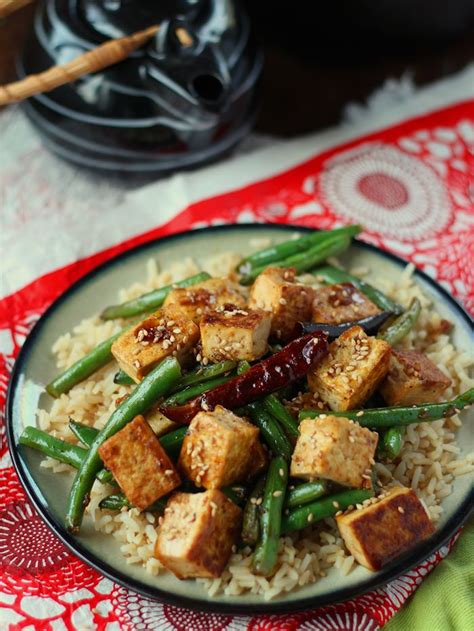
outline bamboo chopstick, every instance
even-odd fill
[[[8,15],[33,2],[35,0],[0,0],[0,19],[8,16]]]
[[[39,93],[47,92],[75,80],[84,75],[99,71],[123,60],[132,52],[148,41],[159,30],[159,25],[155,25],[146,29],[124,37],[111,40],[80,56],[63,65],[54,66],[41,73],[28,76],[21,80],[0,87],[0,106],[19,101]]]

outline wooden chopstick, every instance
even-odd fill
[[[23,79],[0,87],[0,106],[5,105],[28,98],[36,94],[47,92],[77,79],[84,75],[102,70],[127,58],[129,54],[147,42],[159,30],[159,25],[155,25],[146,29],[127,36],[111,40],[77,57],[66,64],[54,66],[41,73],[27,76]]]

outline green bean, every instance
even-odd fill
[[[243,543],[251,546],[255,546],[260,536],[260,505],[263,500],[263,496],[265,485],[266,476],[264,474],[257,482],[248,499],[244,507],[241,537]]]
[[[224,375],[193,385],[171,395],[163,401],[162,406],[167,407],[180,405],[212,389],[217,386],[227,382],[233,377],[230,375]]]
[[[46,390],[52,397],[57,398],[62,394],[67,392],[74,386],[83,381],[111,361],[113,358],[111,351],[112,343],[127,329],[123,329],[102,343],[97,346],[84,357],[80,359],[58,376],[46,386]]]
[[[355,286],[383,311],[390,311],[398,315],[403,312],[403,308],[397,303],[392,300],[379,290],[368,283],[340,269],[328,265],[319,268],[314,271],[314,275],[323,279],[325,283],[334,284],[348,282]]]
[[[102,312],[101,317],[104,320],[108,320],[120,318],[127,318],[155,310],[162,305],[170,292],[175,288],[184,288],[204,281],[209,279],[210,275],[205,272],[202,272],[183,280],[149,292],[142,295],[136,298],[120,304],[111,306],[107,308]]]
[[[103,498],[99,504],[99,508],[104,509],[117,511],[124,507],[133,508],[133,505],[131,504],[123,493],[115,493]],[[146,508],[144,512],[158,512],[163,513],[168,499],[160,498],[148,507]]]
[[[391,460],[395,459],[400,454],[403,443],[403,435],[401,427],[390,427],[379,440],[378,454],[384,456]]]
[[[126,372],[121,369],[115,374],[115,375],[113,380],[115,384],[122,385],[135,385],[136,383],[133,378],[126,373]]]
[[[167,453],[172,459],[176,459],[179,455],[188,427],[184,426],[176,429],[161,436],[159,440],[162,446]]]
[[[298,423],[276,395],[272,394],[266,396],[263,402],[266,409],[271,415],[277,419],[289,437],[297,439],[299,435]]]
[[[28,426],[24,430],[19,439],[19,444],[32,448],[58,461],[69,465],[77,469],[81,466],[88,452],[85,448],[69,443],[53,436],[33,426]],[[97,479],[104,483],[113,483],[113,476],[109,471],[99,468],[95,475]]]
[[[66,516],[66,525],[69,531],[75,532],[79,529],[95,474],[101,468],[101,461],[98,452],[99,447],[109,438],[124,427],[137,415],[146,412],[158,398],[166,394],[171,389],[181,376],[181,371],[178,361],[174,358],[168,357],[152,370],[137,386],[112,414],[104,428],[100,431],[93,443],[74,480],[68,500],[68,504]]]
[[[235,484],[227,487],[222,487],[221,490],[231,501],[240,506],[245,502],[248,493],[247,486]]]
[[[184,375],[178,384],[179,389],[181,389],[193,385],[204,382],[232,371],[237,366],[237,362],[229,360],[224,360],[224,361],[206,366],[200,366],[196,369]]]
[[[393,346],[400,342],[409,332],[413,328],[417,321],[421,312],[421,305],[418,299],[414,298],[406,311],[400,315],[384,330],[377,335],[377,338],[384,340]]]
[[[254,402],[247,405],[246,409],[249,413],[255,425],[259,428],[263,438],[275,456],[282,456],[287,460],[291,460],[292,451],[292,447],[288,439],[281,429],[276,421],[265,409],[262,402]]]
[[[328,485],[326,481],[322,480],[316,480],[311,482],[303,483],[288,491],[285,500],[285,507],[291,508],[310,503],[327,493]]]
[[[364,489],[355,489],[346,491],[323,498],[291,510],[288,515],[284,515],[281,526],[281,533],[285,534],[296,530],[300,530],[325,518],[333,516],[339,511],[347,509],[349,506],[359,504],[373,496],[373,491]]]
[[[326,240],[321,243],[314,246],[301,254],[297,254],[276,262],[273,265],[277,267],[293,267],[298,275],[313,268],[331,256],[335,256],[346,250],[350,245],[350,237],[342,235],[341,236],[336,236]],[[242,285],[248,285],[252,283],[260,273],[266,269],[267,265],[263,265],[254,269],[239,280]]]
[[[81,443],[87,447],[89,447],[93,442],[99,431],[98,429],[86,425],[78,422],[71,418],[69,418],[69,427],[72,432]]]
[[[274,570],[277,560],[283,506],[288,478],[288,466],[284,458],[278,456],[270,462],[267,474],[260,518],[260,537],[254,551],[253,565],[256,572],[265,576],[270,575]]]
[[[428,403],[406,407],[400,406],[381,408],[373,408],[365,410],[354,410],[342,412],[329,411],[329,415],[345,417],[356,421],[362,426],[376,429],[397,426],[403,426],[415,423],[433,421],[452,416],[474,403],[474,387],[450,401],[439,403]],[[316,418],[322,414],[321,410],[302,410],[299,414],[300,421],[306,418]]]
[[[251,364],[246,360],[243,360],[239,362],[237,369],[237,375],[240,375],[246,372],[251,368]]]
[[[283,242],[260,251],[242,259],[238,266],[237,271],[241,273],[247,273],[251,270],[278,261],[285,259],[292,255],[306,251],[311,247],[335,236],[347,235],[351,237],[355,236],[361,232],[363,228],[359,225],[352,225],[328,231],[317,231],[313,232],[297,239],[290,239]]]

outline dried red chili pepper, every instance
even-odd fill
[[[246,372],[211,390],[183,405],[179,406],[164,407],[161,411],[170,419],[181,424],[187,424],[202,409],[213,409],[217,405],[222,405],[229,409],[235,409],[269,394],[304,376],[316,362],[322,359],[327,353],[328,345],[327,336],[324,332],[316,331],[295,340],[288,344],[279,352],[256,364]]]

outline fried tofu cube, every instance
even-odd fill
[[[164,303],[164,307],[173,307],[178,309],[184,315],[198,324],[203,314],[215,310],[218,306],[222,306],[227,304],[239,307],[244,307],[246,303],[245,290],[238,284],[226,278],[212,278],[202,282],[186,288],[174,288],[168,295]]]
[[[317,393],[329,406],[333,411],[344,411],[361,407],[377,388],[388,372],[391,350],[390,345],[386,342],[366,335],[362,328],[358,326],[354,326],[346,331],[330,344],[328,355],[308,373],[308,384],[311,391]]]
[[[277,337],[285,340],[290,337],[298,321],[306,321],[311,318],[314,290],[310,287],[295,282],[295,271],[290,268],[283,268],[269,267],[258,275],[250,291],[249,304],[250,308],[259,308],[272,313],[271,333]]]
[[[311,480],[321,478],[354,488],[366,488],[371,486],[371,470],[378,439],[378,434],[362,427],[353,421],[346,418],[323,414],[315,419],[304,419],[299,426],[300,432],[291,461],[290,474],[295,477]]]
[[[192,578],[218,578],[225,568],[232,553],[232,548],[237,542],[241,528],[242,510],[218,490],[209,490],[205,492],[192,494],[179,492],[174,494],[168,502],[155,545],[155,557],[179,579]]]
[[[165,358],[172,355],[176,356],[181,365],[185,365],[192,357],[192,349],[199,339],[199,328],[194,322],[173,309],[163,309],[151,315],[121,335],[112,345],[112,353],[121,368],[138,383],[143,377]]]
[[[390,561],[429,537],[434,531],[434,527],[422,504],[412,489],[404,487],[394,487],[377,501],[363,508],[336,517],[338,528],[346,546],[358,563],[373,571],[379,570]]]
[[[312,319],[314,322],[336,324],[350,322],[379,314],[381,310],[351,283],[341,283],[324,287],[315,291],[315,297],[313,302]]]
[[[268,345],[267,343],[271,325],[271,315],[261,309],[246,309],[223,307],[203,315],[200,324],[201,339],[203,356],[212,362],[218,362],[225,359],[234,360],[246,360],[251,361],[259,358],[266,353]]]
[[[388,405],[412,405],[436,401],[451,384],[451,380],[423,353],[411,350],[394,350],[391,357],[388,374],[381,386],[380,391]]]
[[[251,458],[258,440],[259,432],[258,428],[246,420],[234,414],[218,404],[213,411],[200,411],[192,420],[182,445],[178,465],[180,471],[197,485],[209,489],[214,489],[245,479],[251,470]]]
[[[105,466],[111,471],[130,503],[141,510],[145,509],[157,500],[177,488],[181,483],[180,477],[168,456],[150,427],[142,416],[137,416],[121,430],[103,443],[99,449],[99,454]]]

